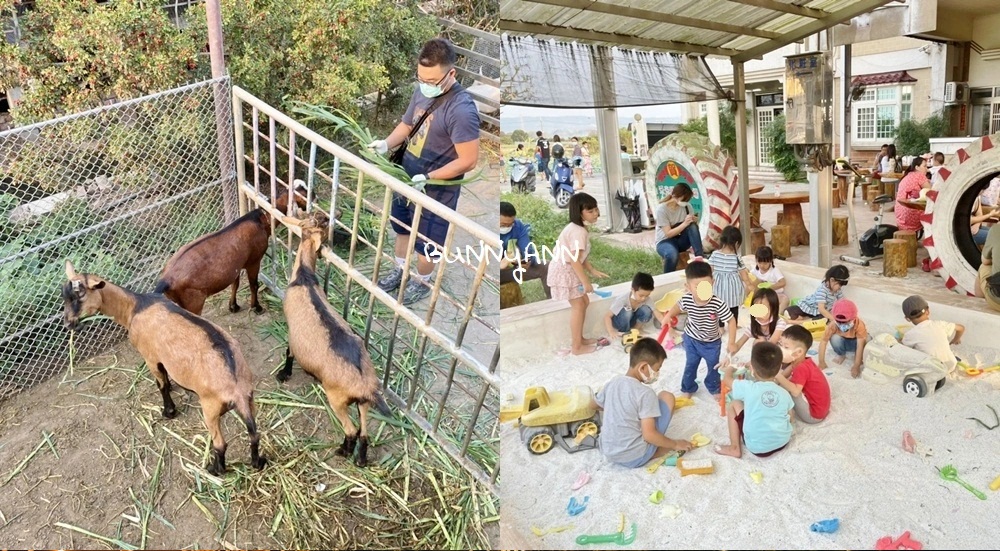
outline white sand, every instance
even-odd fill
[[[848,363],[827,368],[833,398],[830,416],[818,426],[796,423],[789,447],[769,458],[758,458],[745,451],[742,460],[714,454],[713,445],[728,442],[726,423],[703,385],[704,367],[700,368],[695,405],[676,411],[666,436],[686,439],[698,431],[712,439],[710,445],[688,452],[691,459],[712,458],[715,474],[681,477],[677,469],[664,466],[651,476],[645,468],[627,469],[608,463],[597,449],[570,454],[557,447],[543,456],[530,455],[512,424],[502,425],[502,533],[518,535],[504,543],[512,548],[613,548],[614,544],[578,546],[574,539],[579,535],[617,532],[620,512],[625,514],[627,529],[634,520],[638,526],[638,538],[628,548],[824,548],[873,549],[877,538],[909,531],[926,548],[996,548],[1000,534],[1000,494],[987,487],[1000,473],[1000,428],[991,432],[966,417],[977,417],[992,424],[988,403],[1000,411],[1000,373],[970,379],[962,374],[952,378],[936,394],[920,399],[903,394],[901,377],[880,383],[850,377]],[[542,385],[552,391],[584,383],[595,388],[627,369],[627,358],[620,346],[615,345],[585,357],[558,357],[549,351],[530,361],[501,361],[500,370],[506,392],[519,396],[527,386]],[[683,349],[675,348],[669,355],[653,388],[678,393],[684,362]],[[961,478],[987,495],[983,502],[956,483],[943,481],[934,467],[954,464]],[[833,534],[811,533],[810,524],[827,518],[840,518],[840,530]],[[901,448],[903,430],[911,430],[919,450],[930,448],[934,455],[909,454]],[[565,511],[570,497],[590,496],[587,510],[572,518]],[[545,529],[574,524],[573,530],[536,537],[530,527]],[[569,489],[582,470],[591,474],[591,482],[576,492]],[[957,346],[958,355],[980,351],[987,360],[998,357],[998,351],[973,350]],[[677,505],[683,511],[675,520],[661,515],[667,505]],[[658,488],[666,496],[658,506],[650,503],[647,497]],[[756,469],[763,473],[763,483],[756,485],[748,474]],[[740,355],[748,358],[749,343]]]

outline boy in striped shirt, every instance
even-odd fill
[[[699,364],[705,359],[707,371],[704,381],[706,387],[713,396],[717,397],[722,389],[719,372],[715,368],[719,363],[722,343],[719,324],[724,322],[728,328],[728,354],[734,354],[737,350],[735,344],[736,340],[737,324],[728,306],[718,297],[712,293],[713,278],[711,265],[701,261],[696,261],[688,264],[685,270],[687,292],[667,313],[663,321],[664,326],[671,324],[674,318],[682,312],[687,313],[687,322],[685,326],[683,344],[686,355],[686,360],[681,389],[683,396],[689,397],[699,389],[696,379]]]

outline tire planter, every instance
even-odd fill
[[[699,228],[706,252],[715,250],[719,245],[719,237],[722,229],[738,220],[739,207],[738,178],[732,159],[723,153],[720,147],[710,142],[706,136],[684,132],[671,135],[659,141],[649,150],[646,174],[647,189],[655,189],[657,202],[669,194],[673,186],[682,181],[690,184],[694,195],[690,202],[692,209],[699,217]]]
[[[968,223],[973,202],[982,185],[996,175],[1000,166],[1000,133],[980,138],[964,149],[960,149],[951,161],[938,171],[927,194],[927,207],[920,219],[924,230],[923,245],[927,248],[930,259],[930,268],[938,271],[949,290],[973,296],[979,265],[979,252],[972,241]]]

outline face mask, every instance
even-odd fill
[[[837,323],[837,326],[840,331],[845,332],[849,331],[854,325],[854,322],[850,322],[846,323]]]
[[[438,85],[433,85],[420,82],[419,84],[421,93],[428,98],[434,98],[439,96],[443,94],[443,89]]]
[[[512,230],[512,226],[508,226],[506,227],[500,227],[499,229],[499,233],[500,235],[504,235],[508,234]]]
[[[643,383],[648,385],[652,384],[658,380],[659,372],[653,371],[650,367],[650,375],[648,376],[640,374]]]

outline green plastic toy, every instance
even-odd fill
[[[637,535],[637,523],[632,523],[631,529],[628,535],[623,532],[617,532],[613,534],[593,535],[584,534],[577,537],[575,542],[579,545],[583,545],[603,543],[613,543],[624,546],[633,543]]]
[[[973,487],[959,478],[957,470],[954,466],[950,464],[938,469],[942,479],[959,483],[959,484],[982,500],[986,500],[987,496],[981,491]]]

